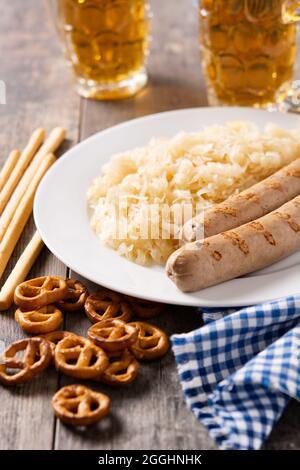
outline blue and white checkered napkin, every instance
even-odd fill
[[[278,420],[291,397],[300,399],[300,295],[234,311],[230,309],[219,312],[215,309],[202,309],[206,325],[187,334],[173,335],[172,340],[180,378],[188,407],[192,409],[198,420],[207,427],[210,434],[222,450],[259,449],[270,432],[274,424]]]

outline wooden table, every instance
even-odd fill
[[[49,130],[58,124],[68,128],[68,140],[64,150],[98,131],[122,121],[136,117],[167,110],[206,105],[205,88],[201,74],[197,35],[197,13],[191,0],[153,0],[153,40],[149,62],[150,84],[137,98],[119,102],[105,103],[80,99],[74,91],[56,37],[40,0],[15,0],[2,5],[0,19],[0,78],[7,84],[7,105],[0,105],[0,138],[1,160],[5,159],[9,151],[16,146],[23,146],[32,130],[39,126],[44,126]],[[0,449],[211,449],[215,448],[206,431],[186,408],[182,396],[173,356],[171,352],[163,361],[143,366],[141,375],[133,386],[125,390],[108,390],[113,400],[112,416],[97,427],[85,432],[73,430],[63,425],[54,418],[50,403],[51,397],[60,386],[71,381],[51,370],[25,386],[10,389],[0,388]],[[300,405],[292,402],[266,444],[267,449],[300,449]],[[200,325],[200,317],[194,309],[182,308],[171,308],[160,322],[171,333],[188,331]],[[45,248],[31,272],[31,277],[48,274],[69,275],[69,270]],[[25,336],[14,321],[12,310],[1,315],[1,338],[7,343]],[[81,315],[66,315],[64,327],[84,334],[89,322]],[[8,267],[5,278],[32,234],[34,224],[30,221]]]

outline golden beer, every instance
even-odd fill
[[[288,94],[294,75],[297,48],[296,37],[296,22],[299,18],[296,9],[300,2],[287,2],[283,0],[199,0],[200,39],[203,56],[203,65],[208,87],[208,96],[210,104],[248,105],[249,106],[264,107],[276,102],[282,101]]]
[[[116,99],[131,96],[144,86],[147,80],[145,68],[145,59],[148,49],[149,27],[149,9],[147,1],[143,0],[56,0],[56,22],[59,32],[64,44],[67,58],[72,67],[76,77],[78,90],[83,96],[104,99]]]

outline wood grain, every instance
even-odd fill
[[[171,351],[160,361],[142,365],[139,375],[133,384],[123,389],[90,383],[93,389],[101,391],[110,395],[112,399],[112,414],[98,425],[85,432],[83,437],[82,433],[65,426],[59,422],[57,426],[57,433],[55,441],[55,448],[62,449],[124,449],[213,449],[214,445],[204,429],[196,421],[194,417],[185,407],[179,382],[173,355]],[[186,332],[196,328],[201,325],[201,318],[199,314],[195,314],[195,309],[189,308],[184,309],[172,306],[168,308],[162,317],[152,322],[164,329],[168,334]],[[83,314],[71,314],[66,316],[66,329],[70,329],[84,336],[91,323]],[[93,292],[98,287],[81,278],[75,273],[71,274],[89,286],[89,291]],[[62,385],[74,383],[71,378],[62,377]]]
[[[0,162],[4,161],[11,149],[16,147],[23,148],[32,131],[39,126],[45,127],[48,131],[59,124],[67,127],[70,143],[75,143],[78,138],[79,112],[80,104],[79,99],[70,86],[69,78],[58,46],[54,40],[54,34],[44,10],[43,1],[27,0],[25,6],[23,0],[15,0],[1,9],[0,22],[0,79],[5,81],[7,89],[7,105],[0,105]],[[51,449],[53,441],[54,419],[50,403],[51,396],[57,388],[57,374],[52,370],[25,386],[9,389],[2,387],[0,391],[2,405],[0,411],[0,449]],[[65,275],[67,268],[44,248],[29,277],[51,273]],[[1,327],[0,340],[4,340],[6,344],[25,336],[13,319],[13,310],[1,313]],[[33,234],[33,220],[26,225],[24,234],[17,246],[1,281],[1,286]]]
[[[93,133],[122,121],[156,112],[189,107],[203,106],[207,104],[199,57],[197,33],[197,13],[191,0],[151,0],[154,15],[152,35],[153,39],[148,65],[150,76],[149,86],[135,98],[117,102],[102,102],[79,100],[71,85],[66,65],[40,0],[27,0],[24,8],[24,0],[13,0],[0,13],[0,78],[7,83],[7,106],[0,106],[0,159],[4,159],[12,148],[23,146],[33,128],[43,125],[48,129],[63,124],[68,130],[69,141],[65,148],[87,137]],[[74,381],[58,375],[53,369],[26,386],[11,390],[0,388],[2,403],[0,410],[0,448],[5,449],[154,449],[214,449],[215,445],[205,430],[185,407],[172,351],[161,361],[144,365],[135,383],[123,390],[114,389],[100,385],[90,384],[93,388],[105,391],[111,395],[113,403],[111,416],[97,426],[86,431],[74,430],[54,420],[50,404],[51,396],[59,386]],[[300,404],[292,402],[266,444],[266,449],[300,449],[300,432],[299,428]],[[156,322],[170,333],[178,333],[194,329],[202,323],[198,313],[193,309],[169,307],[167,312]],[[66,268],[48,252],[44,249],[29,277],[47,273],[66,274]],[[1,314],[2,326],[0,336],[8,342],[24,336],[13,320],[12,312]],[[65,316],[65,328],[84,335],[90,323],[83,314],[70,314]],[[31,237],[33,224],[32,220],[27,226],[23,236],[6,271],[10,272],[15,260]],[[89,284],[90,290],[95,290],[96,286]]]
[[[171,351],[162,361],[144,365],[136,382],[124,390],[90,384],[94,388],[109,393],[113,401],[111,417],[84,435],[58,423],[54,448],[63,449],[193,449],[197,448],[206,449],[214,448],[214,444],[203,427],[199,426],[194,417],[186,408],[183,400],[173,355]],[[148,87],[135,98],[117,102],[106,102],[84,101],[82,112],[81,140],[96,132],[119,122],[148,114],[174,109],[207,105],[201,75],[197,36],[197,11],[190,3],[182,0],[176,2],[176,9],[170,6],[175,4],[169,0],[163,2],[156,0],[151,2],[154,15],[153,26],[153,39],[149,61],[149,71],[150,79]],[[171,333],[194,330],[201,321],[193,309],[172,308],[157,323]],[[66,327],[84,335],[90,324],[88,320],[79,316],[66,316]],[[69,379],[63,378],[62,384],[71,383]]]

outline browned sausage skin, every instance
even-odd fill
[[[204,237],[209,237],[218,233],[232,229],[263,216],[281,206],[296,196],[300,194],[300,158],[299,158],[269,177],[237,195],[232,196],[222,203],[207,209],[204,213]],[[182,232],[182,239],[183,243],[191,242],[203,237],[203,214],[193,218],[184,225]]]
[[[180,290],[187,292],[193,292],[252,272],[274,263],[300,249],[300,195],[274,211],[258,219],[231,230],[209,237],[202,242],[198,241],[187,244],[176,251],[169,257],[166,267],[167,274]]]

